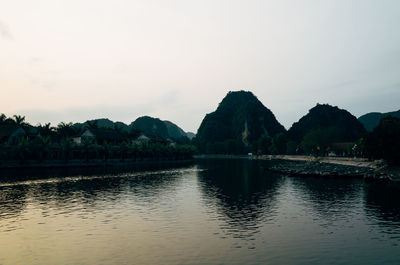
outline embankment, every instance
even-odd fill
[[[254,155],[245,156],[223,155],[202,155],[200,156],[196,156],[197,159],[213,159],[217,158],[232,159],[251,159],[271,161],[273,163],[266,163],[264,167],[265,171],[279,172],[289,176],[302,177],[312,176],[325,177],[333,176],[340,177],[350,177],[363,178],[368,180],[391,181],[400,181],[400,168],[387,167],[384,161],[380,160],[376,160],[372,161],[367,159],[361,158],[335,157],[321,157],[305,156],[283,155],[262,155],[258,156]]]
[[[106,159],[108,160],[101,159],[79,160],[71,160],[67,161],[59,160],[49,160],[38,162],[33,160],[19,161],[0,161],[0,169],[18,169],[41,168],[87,168],[102,167],[106,166],[110,167],[115,166],[130,166],[132,165],[137,166],[151,164],[179,164],[184,163],[193,162],[193,159],[180,159],[148,158],[144,158],[142,159]]]

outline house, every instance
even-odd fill
[[[143,145],[143,144],[147,144],[150,140],[150,138],[143,134],[141,134],[141,135],[137,137],[137,138],[132,141],[132,144]]]
[[[328,156],[344,156],[349,155],[352,151],[355,144],[354,142],[334,142],[336,143],[332,143],[329,148],[330,149],[330,153],[329,151]]]
[[[15,124],[3,124],[1,125],[0,126],[0,143],[6,143],[13,144],[17,142],[19,138],[24,137],[28,136],[27,135],[26,131],[21,127]]]
[[[176,142],[169,138],[167,138],[167,141],[166,139],[168,145],[172,147],[175,147],[176,146]]]
[[[76,144],[77,145],[81,145],[82,141],[82,140],[81,136],[74,136],[76,137],[72,137],[72,142]]]
[[[101,145],[105,142],[116,144],[120,143],[125,140],[123,136],[121,134],[114,130],[107,128],[88,128],[81,134],[80,138],[78,137],[74,137],[73,140],[75,143],[80,144],[85,141],[93,141],[93,142]]]
[[[40,136],[39,129],[36,127],[29,125],[28,125],[24,127],[24,129],[26,133],[27,138],[31,140],[39,136]]]

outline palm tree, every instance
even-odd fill
[[[32,145],[33,149],[33,154],[38,157],[37,158],[39,162],[42,162],[46,156],[49,152],[50,141],[50,137],[48,136],[38,136],[34,141]]]
[[[53,126],[52,128],[50,123],[47,123],[43,125],[39,124],[38,128],[39,130],[40,135],[45,136],[52,136],[54,132],[55,128]]]
[[[89,162],[89,157],[90,153],[94,150],[93,140],[90,138],[84,138],[82,142],[82,146],[85,158],[85,161],[86,163]]]
[[[5,114],[1,113],[3,114],[0,114],[0,123],[4,123],[7,118]]]
[[[55,129],[58,139],[62,139],[68,137],[74,137],[77,132],[76,128],[74,126],[71,122],[69,123],[68,123],[60,122]]]
[[[29,144],[28,140],[24,137],[21,137],[18,142],[14,149],[18,158],[19,158],[21,164],[23,164],[25,161],[27,155],[29,151]]]
[[[126,154],[128,150],[128,145],[124,140],[119,146],[119,148],[121,156],[121,161],[125,161],[124,160],[126,156]]]
[[[132,160],[137,160],[139,156],[139,146],[136,144],[131,144],[130,147],[131,154],[129,155],[134,159]]]
[[[0,143],[0,164],[5,160],[10,158],[10,148],[7,144],[3,143],[4,144]]]
[[[107,161],[110,156],[112,148],[112,145],[106,141],[104,141],[102,145],[104,153],[104,161],[107,162]]]
[[[25,123],[25,116],[17,115],[13,115],[15,123],[18,125],[24,125]]]
[[[67,137],[61,140],[61,147],[64,158],[64,161],[66,164],[69,160],[71,153],[72,149],[74,145],[71,138]]]

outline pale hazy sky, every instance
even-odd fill
[[[317,103],[329,103],[348,110],[357,116],[373,111],[392,111],[400,108],[400,1],[396,0],[318,0],[280,0],[272,1],[204,0],[198,1],[170,0],[0,0],[0,113],[26,115],[27,121],[33,124],[50,121],[54,125],[61,121],[80,121],[104,117],[129,123],[141,115],[149,115],[174,122],[187,131],[196,131],[206,113],[212,112],[228,91],[244,89],[252,91],[275,115],[287,129]]]

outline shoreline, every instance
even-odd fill
[[[292,155],[230,155],[209,154],[205,155],[195,155],[194,158],[197,159],[238,159],[261,160],[266,160],[270,161],[275,160],[298,161],[305,162],[317,162],[334,164],[361,167],[375,168],[379,168],[383,161],[381,160],[375,160],[371,161],[365,158],[338,157],[316,157],[312,156]]]
[[[71,160],[67,162],[60,160],[51,160],[40,162],[32,160],[25,161],[22,165],[19,161],[0,161],[0,172],[10,170],[49,169],[78,169],[108,167],[121,167],[176,164],[188,163],[204,159],[240,159],[264,161],[271,161],[263,166],[264,171],[277,172],[292,177],[334,177],[363,178],[367,180],[380,181],[400,181],[400,167],[389,167],[381,160],[375,160],[371,161],[365,158],[331,157],[298,156],[294,155],[222,155],[213,154],[209,155],[196,155],[191,159],[160,159],[147,158],[139,160],[135,159],[110,159],[106,160],[100,159],[93,159],[88,161],[82,160]]]
[[[22,164],[18,161],[14,161],[0,162],[0,170],[7,170],[30,169],[41,169],[64,168],[85,168],[123,166],[137,166],[151,164],[168,164],[193,162],[195,159],[144,159],[140,160],[126,159],[123,160],[119,159],[108,159],[107,161],[100,159],[93,159],[88,161],[80,160],[71,160],[67,162],[60,160],[52,160],[40,162],[34,161],[27,161]]]
[[[264,171],[275,172],[285,174],[291,177],[335,177],[358,178],[362,178],[366,180],[379,181],[400,181],[400,168],[392,167],[388,167],[383,160],[375,160],[371,161],[367,159],[363,158],[337,157],[319,157],[307,156],[285,155],[241,155],[237,156],[233,155],[199,155],[194,157],[196,159],[245,159],[252,160],[269,161],[274,162],[270,165],[264,167]]]

